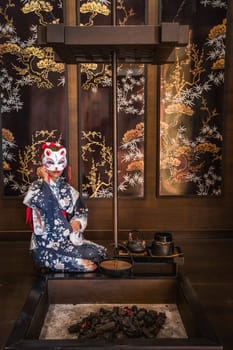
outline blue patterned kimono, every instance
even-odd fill
[[[82,200],[78,192],[61,177],[55,183],[51,180],[49,185],[40,179],[32,183],[24,199],[24,204],[33,209],[32,210],[33,231],[31,241],[32,256],[37,265],[48,268],[53,271],[82,272],[92,271],[96,269],[96,264],[106,257],[106,248],[93,242],[83,239],[83,233],[87,224],[87,209]],[[78,219],[81,223],[81,231],[74,236],[79,238],[77,245],[71,242],[72,232],[71,221]]]

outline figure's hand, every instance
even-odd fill
[[[83,239],[83,234],[80,232],[72,232],[69,237],[71,242],[76,246],[78,246],[82,245],[84,240]]]
[[[76,220],[72,221],[71,220],[70,224],[73,230],[73,232],[79,232],[81,228],[81,224],[80,221]]]
[[[44,166],[40,166],[42,167],[38,167],[37,170],[37,176],[38,176],[44,180],[45,182],[49,183],[50,181],[50,176],[47,170]]]

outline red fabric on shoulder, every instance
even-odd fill
[[[32,208],[28,207],[26,207],[26,222],[33,230],[33,226],[32,213]]]
[[[61,210],[62,213],[65,218],[67,218],[67,214],[65,210]]]

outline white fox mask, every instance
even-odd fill
[[[47,170],[52,171],[63,171],[67,165],[66,150],[65,148],[62,148],[56,151],[54,151],[48,148],[45,148],[44,153],[42,160],[42,164],[46,167]]]

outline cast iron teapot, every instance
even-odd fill
[[[143,238],[141,233],[140,232],[136,230],[133,230],[129,232],[128,239],[127,247],[130,252],[135,253],[141,253],[145,252],[146,248],[146,242]]]
[[[168,256],[173,254],[174,252],[174,244],[172,236],[173,235],[169,232],[156,232],[154,236],[154,240],[152,241],[151,250],[151,251],[153,255],[162,256]]]

